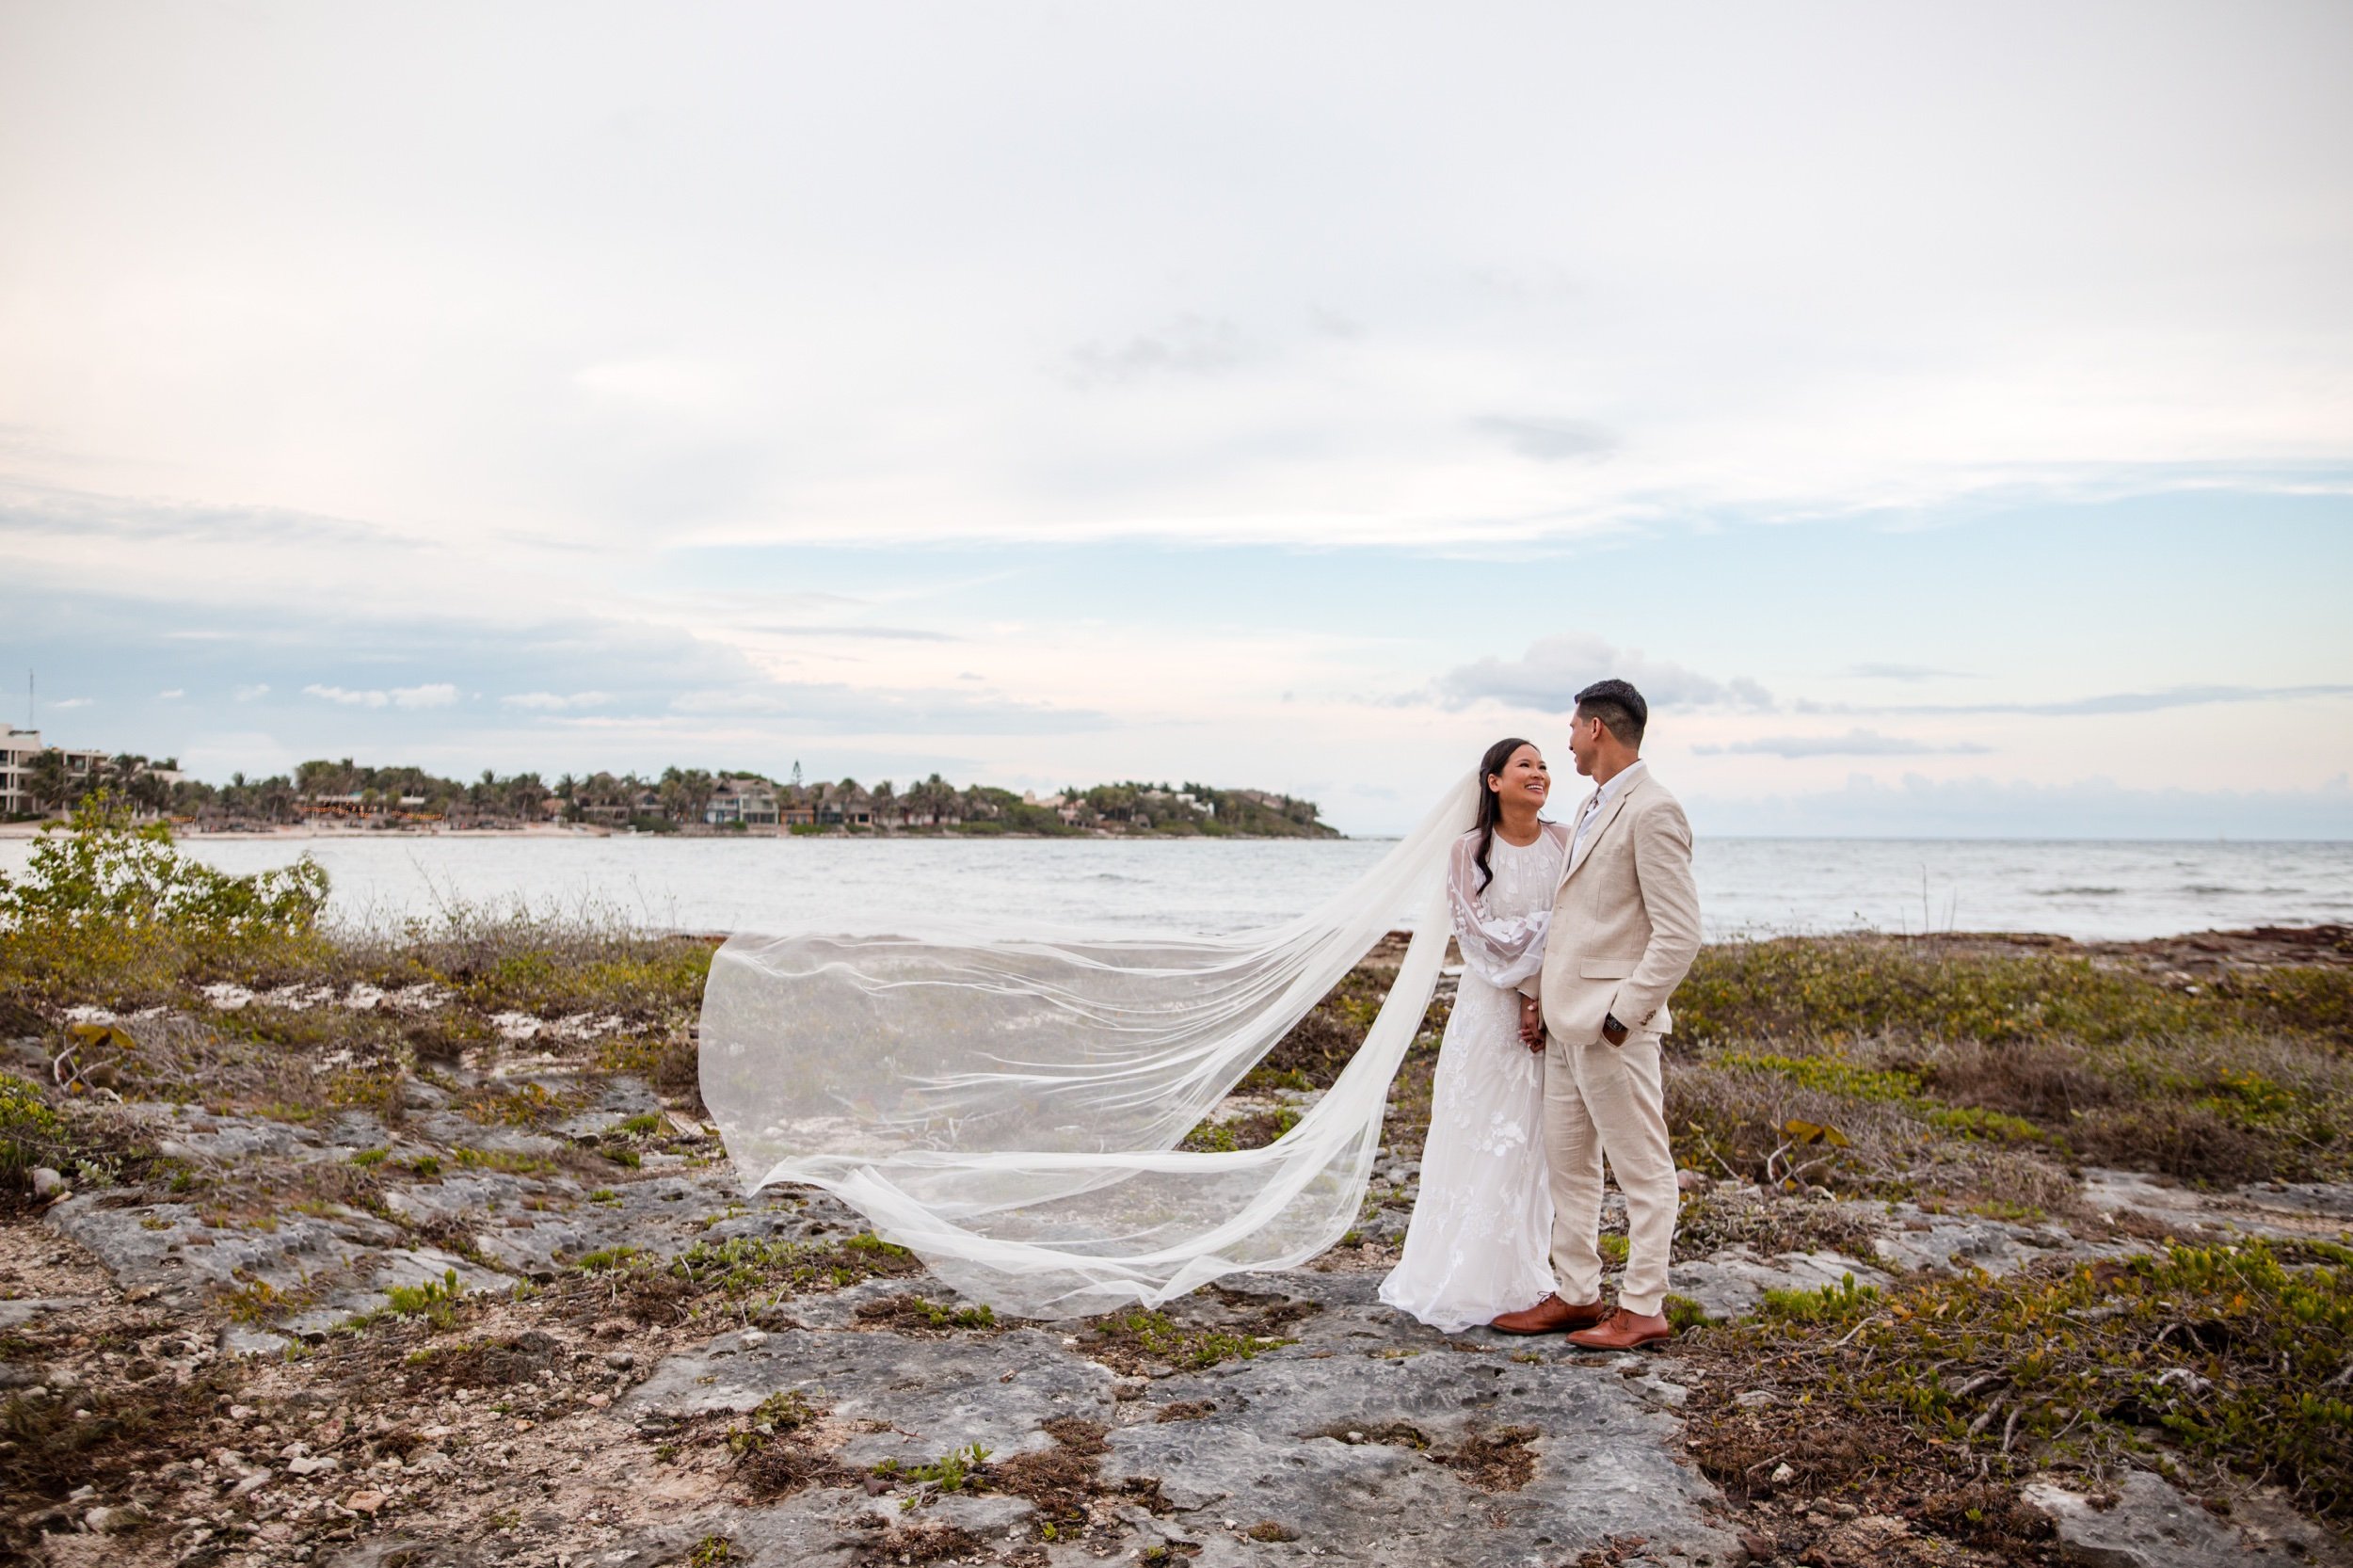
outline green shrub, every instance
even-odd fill
[[[58,1157],[64,1146],[65,1129],[61,1119],[47,1104],[36,1083],[14,1075],[0,1073],[0,1190],[21,1190],[29,1183],[29,1171]]]

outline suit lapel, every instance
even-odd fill
[[[1647,768],[1642,775],[1629,781],[1603,809],[1591,833],[1586,836],[1582,854],[1577,854],[1565,867],[1561,880],[1563,887],[1591,857],[1601,840],[1636,792],[1647,782]],[[1572,824],[1572,849],[1576,843],[1575,828]]]

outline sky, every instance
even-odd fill
[[[1297,792],[1354,833],[1404,828],[1499,735],[1534,739],[1566,774],[1565,715],[1579,686],[1617,674],[1653,702],[1646,754],[1706,834],[2353,838],[2353,7],[2318,5],[0,5],[0,713],[61,744],[171,757],[210,779],[343,755],[456,774],[701,766],[1040,789],[1127,776]]]

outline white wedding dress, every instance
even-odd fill
[[[1381,1300],[1448,1334],[1486,1323],[1501,1313],[1531,1307],[1555,1289],[1548,1260],[1552,1211],[1541,1126],[1545,1061],[1519,1039],[1519,985],[1541,968],[1545,934],[1568,841],[1565,827],[1544,823],[1537,841],[1523,848],[1495,838],[1488,857],[1493,879],[1480,887],[1476,833],[1463,836],[1450,858],[1448,884],[1451,922],[1465,966],[1442,1041],[1417,1199],[1399,1263],[1379,1288]]]

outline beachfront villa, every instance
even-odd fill
[[[44,750],[59,749],[74,798],[79,796],[92,775],[105,763],[107,754],[99,751],[45,747],[39,730],[9,728],[0,738],[0,816],[34,815],[49,803],[36,800],[35,763]]]
[[[729,776],[719,780],[704,808],[702,821],[711,825],[776,826],[779,822],[779,804],[775,789],[764,780],[750,776]]]

